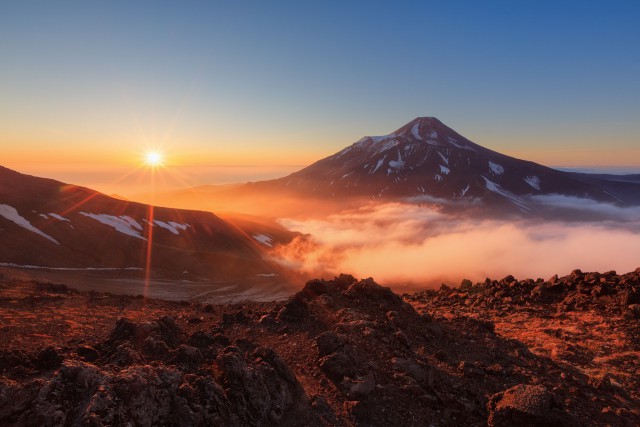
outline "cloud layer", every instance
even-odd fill
[[[319,219],[296,220],[292,219],[281,220],[284,227],[309,234],[277,249],[277,261],[314,276],[327,277],[343,272],[360,277],[373,277],[382,283],[400,285],[434,286],[442,282],[457,284],[464,278],[482,282],[486,277],[499,278],[511,274],[519,278],[547,278],[554,274],[566,274],[577,267],[585,271],[599,271],[616,270],[624,273],[640,266],[640,210],[623,208],[583,201],[549,199],[538,202],[565,208],[578,206],[582,211],[607,214],[599,216],[602,220],[559,221],[524,220],[514,221],[477,219],[445,214],[433,208],[411,204],[396,203],[369,205]]]

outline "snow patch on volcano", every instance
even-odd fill
[[[118,217],[113,215],[103,214],[96,214],[84,212],[78,212],[82,215],[93,219],[105,225],[109,226],[113,228],[117,231],[126,235],[144,240],[148,240],[132,227],[134,227],[130,221],[122,217]]]
[[[252,237],[257,241],[268,247],[273,247],[273,239],[270,237],[264,234],[254,234]]]
[[[57,240],[33,226],[26,218],[22,217],[14,207],[4,204],[0,204],[0,216],[1,216],[30,231],[37,234],[58,245],[61,245]]]
[[[541,190],[540,184],[541,182],[540,178],[537,176],[528,176],[523,180],[529,185],[533,188],[539,191]]]
[[[502,175],[504,172],[504,168],[502,165],[489,161],[488,163],[491,173],[495,175]]]

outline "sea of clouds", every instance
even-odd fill
[[[359,277],[372,277],[382,283],[399,286],[436,286],[443,282],[456,285],[464,278],[482,282],[487,277],[498,279],[510,274],[520,279],[541,277],[545,279],[555,274],[564,275],[577,268],[587,271],[604,271],[615,270],[620,274],[640,267],[640,207],[628,208],[564,196],[545,196],[532,199],[538,211],[545,210],[548,218],[492,219],[452,213],[437,207],[408,203],[369,204],[321,218],[280,220],[284,227],[306,234],[277,249],[275,259],[282,264],[311,276],[329,278],[342,272]]]

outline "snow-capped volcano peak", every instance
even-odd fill
[[[532,195],[549,194],[562,194],[579,197],[590,197],[597,200],[612,201],[612,197],[600,188],[581,181],[568,174],[533,163],[509,157],[476,144],[447,126],[435,117],[418,117],[389,134],[381,136],[367,136],[337,153],[276,182],[281,184],[289,190],[298,189],[305,194],[315,194],[333,198],[360,196],[376,198],[429,196],[447,200],[478,199],[497,206],[503,202],[520,210],[527,211],[522,199]]]
[[[376,136],[365,136],[357,142],[343,151],[345,155],[351,148],[372,150],[377,153],[401,144],[422,144],[439,147],[471,150],[475,150],[477,146],[463,137],[434,117],[418,117],[393,132],[386,135]]]
[[[419,140],[430,140],[437,141],[439,135],[438,130],[442,131],[442,128],[447,128],[444,124],[434,117],[418,117],[400,128],[393,133],[396,135]]]

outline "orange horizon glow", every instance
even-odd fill
[[[386,134],[403,123],[396,123],[381,129],[365,129],[356,133],[327,128],[319,135],[315,129],[309,129],[308,134],[299,129],[283,132],[279,135],[248,130],[238,134],[213,130],[210,136],[181,134],[174,130],[162,132],[143,131],[139,129],[131,135],[118,137],[109,133],[101,136],[89,135],[85,139],[73,134],[67,134],[63,137],[42,132],[24,137],[0,131],[0,145],[3,153],[0,165],[12,168],[22,166],[40,167],[44,170],[62,166],[76,167],[99,165],[106,167],[134,167],[140,165],[140,158],[150,151],[156,151],[164,156],[163,164],[182,167],[219,166],[244,166],[271,167],[293,165],[308,165],[342,150],[366,135]],[[633,134],[605,135],[598,133],[584,134],[583,130],[577,128],[574,133],[564,130],[548,135],[541,135],[535,130],[516,132],[509,128],[499,129],[468,128],[456,129],[455,123],[450,125],[475,143],[506,155],[552,167],[640,167],[640,149]]]
[[[157,191],[168,191],[173,189],[244,182],[280,178],[333,154],[352,144],[365,134],[384,134],[373,128],[358,135],[341,134],[339,129],[325,129],[323,133],[306,137],[300,129],[285,130],[279,139],[272,134],[259,134],[261,129],[242,131],[236,134],[219,131],[206,139],[178,134],[171,126],[166,132],[160,132],[138,129],[131,135],[112,141],[106,141],[111,135],[85,142],[77,141],[78,136],[67,135],[68,140],[56,135],[41,134],[40,142],[35,143],[35,135],[20,143],[7,143],[11,136],[0,133],[0,146],[5,145],[0,165],[25,173],[88,187],[109,194],[117,194],[129,198],[149,191],[146,186],[145,169],[158,168]],[[604,136],[595,134],[583,138],[576,129],[576,134],[560,134],[537,140],[534,130],[521,137],[518,133],[483,134],[480,129],[460,129],[461,133],[476,143],[503,154],[551,167],[592,169],[601,168],[627,168],[634,174],[640,171],[640,147],[631,146],[623,134],[612,138],[624,144],[614,149],[602,142]],[[562,139],[561,143],[553,143],[558,138]],[[392,125],[385,132],[394,131]]]

